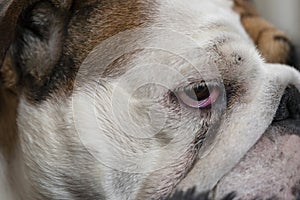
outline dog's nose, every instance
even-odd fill
[[[274,117],[273,121],[280,121],[288,119],[300,119],[300,94],[298,90],[295,87],[291,86],[286,89],[276,113],[275,117]]]

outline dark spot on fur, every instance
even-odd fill
[[[244,18],[248,18],[255,17],[257,16],[251,13],[242,13],[241,15],[242,21]]]
[[[237,84],[239,83],[235,83],[231,81],[231,82],[226,81],[224,82],[226,93],[227,106],[229,106],[233,104],[238,98],[239,96],[243,94],[244,91],[243,91],[242,87]]]
[[[26,76],[26,81],[25,83],[29,86],[26,92],[28,99],[29,100],[34,103],[38,103],[43,101],[45,100],[50,96],[55,93],[62,93],[62,95],[68,95],[68,93],[72,91],[73,87],[73,83],[77,69],[74,66],[73,60],[71,58],[65,57],[66,58],[62,58],[61,62],[55,67],[51,75],[46,82],[42,86],[38,86],[34,84],[34,78],[30,76]]]
[[[212,200],[214,199],[212,193],[208,192],[204,192],[199,194],[196,193],[196,191],[195,187],[184,192],[182,191],[176,191],[174,195],[167,198],[164,200]],[[220,199],[223,200],[232,200],[235,198],[236,194],[233,192]]]
[[[296,200],[300,200],[300,179],[292,189],[292,193],[295,197]]]
[[[44,100],[55,92],[64,93],[73,87],[70,87],[75,76],[76,71],[73,60],[67,56],[62,56],[64,37],[67,33],[66,26],[65,14],[55,7],[50,2],[42,1],[35,3],[26,9],[25,9],[19,19],[16,30],[16,38],[12,44],[10,54],[13,59],[13,65],[19,77],[18,87],[25,93],[28,100],[33,103],[37,103]]]
[[[295,47],[292,43],[287,37],[280,35],[275,35],[273,39],[276,41],[281,41],[285,43],[289,46],[289,50],[288,55],[286,59],[286,64],[291,65],[289,66],[293,66],[299,70],[298,61],[297,55]]]
[[[281,121],[287,119],[292,119],[297,120],[295,119],[300,119],[300,94],[296,88],[297,87],[291,86],[286,89],[284,94],[282,98],[276,114],[274,118],[274,121]]]
[[[93,183],[85,184],[89,181],[87,180],[73,180],[73,182],[68,184],[68,188],[67,189],[70,193],[72,195],[72,199],[74,200],[91,199],[100,200],[105,199],[105,198],[103,194],[105,193],[98,188],[96,186],[92,187],[88,184],[92,184]]]
[[[161,131],[154,136],[156,140],[157,141],[163,146],[165,146],[169,144],[172,140],[173,138],[168,135],[168,134],[163,131]]]
[[[274,38],[275,41],[283,41],[290,44],[290,43],[289,39],[283,36],[279,35],[275,35]]]
[[[172,195],[163,200],[211,200],[215,199],[213,195],[213,191],[207,192],[197,193],[195,188],[193,188],[186,191],[177,191]],[[295,199],[296,200],[300,200],[300,180],[292,189],[292,194],[294,195]],[[236,198],[236,192],[232,192],[225,196],[221,199],[219,200],[232,200]],[[263,198],[258,196],[250,200],[264,200],[262,199],[269,200],[279,200],[279,199],[275,194],[274,196],[267,198]]]
[[[268,200],[279,200],[279,198],[275,196],[272,196],[272,197],[265,199]],[[259,199],[263,200],[263,198],[258,197],[254,200],[261,200]]]

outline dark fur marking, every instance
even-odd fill
[[[282,41],[283,41],[289,44],[290,46],[291,44],[291,43],[289,39],[284,36],[279,35],[275,35],[274,38],[275,41],[279,41],[277,40]]]
[[[54,69],[51,76],[49,78],[42,87],[33,84],[34,78],[29,76],[26,77],[26,82],[28,86],[27,95],[29,96],[27,96],[29,100],[35,102],[33,103],[38,103],[48,99],[46,98],[57,92],[62,92],[67,95],[69,93],[68,92],[72,91],[73,85],[74,84],[71,84],[75,78],[75,75],[77,70],[72,59],[67,57],[64,57],[60,62]]]
[[[18,67],[22,77],[22,83],[21,88],[24,88],[27,98],[33,103],[39,103],[54,95],[51,94],[59,93],[57,96],[69,95],[71,93],[76,74],[80,65],[93,48],[105,39],[122,31],[144,25],[152,15],[152,10],[150,13],[152,3],[149,3],[135,0],[130,3],[129,9],[125,6],[129,3],[118,1],[114,2],[108,1],[92,1],[87,4],[74,5],[70,8],[77,10],[72,10],[67,14],[66,18],[63,43],[63,47],[60,60],[55,65],[49,74],[38,82],[32,74],[24,73],[20,66]],[[25,28],[28,27],[27,31],[33,37],[44,39],[44,37],[41,37],[40,30],[38,30],[29,23]],[[20,41],[18,45],[15,49],[25,49],[22,51],[28,51],[25,41]],[[112,20],[117,24],[113,26]],[[93,32],[89,27],[94,28]],[[85,23],[85,27],[81,26]],[[19,61],[21,59],[13,59]],[[142,12],[147,9],[147,12]],[[105,10],[109,11],[107,14]]]
[[[168,197],[165,199],[163,200],[213,200],[214,198],[211,192],[196,193],[196,191],[195,187],[184,192],[182,191],[176,191],[173,195]],[[292,194],[295,198],[295,200],[300,200],[300,179],[296,184],[291,190]],[[222,200],[231,200],[235,199],[237,193],[233,192],[231,193],[230,193],[221,199]],[[267,200],[275,200],[280,199],[275,195],[271,197],[266,199]],[[252,200],[261,200],[265,198],[257,197]]]
[[[300,200],[300,179],[292,189],[292,193],[295,197],[296,200]]]
[[[272,38],[276,41],[281,41],[285,43],[289,46],[289,54],[287,58],[286,59],[286,64],[296,67],[299,71],[298,60],[295,47],[292,43],[287,37],[279,35],[276,35]]]
[[[19,87],[23,88],[28,99],[33,103],[37,103],[44,100],[54,92],[60,92],[69,89],[69,85],[68,85],[75,76],[76,71],[74,67],[72,59],[65,56],[61,56],[63,37],[67,33],[65,21],[65,16],[58,10],[52,11],[55,9],[54,5],[49,2],[42,1],[31,5],[24,11],[19,19],[16,31],[16,39],[13,44],[11,52],[16,70],[20,77]],[[54,50],[49,46],[48,42],[54,42],[59,46]],[[52,32],[57,32],[54,36]],[[49,53],[49,59],[46,57]]]
[[[24,8],[29,2],[25,0],[11,1],[13,0],[6,0],[1,2],[0,9],[0,61],[0,68],[1,68],[3,61],[11,43],[14,37],[16,23],[20,14]],[[31,0],[30,2],[32,3],[37,0]]]
[[[84,199],[95,200],[103,200],[105,199],[104,192],[100,191],[99,190],[96,186],[92,187],[91,186],[90,184],[85,184],[90,181],[88,180],[75,180],[71,177],[69,177],[70,183],[67,183],[67,187],[68,186],[67,190],[72,196],[72,200],[80,200]]]
[[[176,191],[174,195],[165,199],[166,200],[212,200],[214,199],[212,194],[209,192],[205,192],[200,194],[196,194],[196,190],[197,189],[193,188],[186,191],[187,192],[180,191]],[[223,200],[232,200],[235,198],[236,194],[233,192],[220,199]]]
[[[257,16],[251,13],[242,13],[241,16],[242,21],[244,18],[258,17]]]

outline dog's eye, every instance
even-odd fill
[[[219,95],[219,91],[217,87],[208,87],[206,83],[202,82],[201,83],[195,84],[190,85],[176,92],[180,100],[186,105],[193,108],[204,108],[208,107],[216,101]]]

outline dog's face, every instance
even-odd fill
[[[20,17],[16,28],[17,32],[3,65],[13,64],[22,85],[18,87],[19,98],[17,124],[18,128],[18,139],[12,161],[15,167],[7,171],[18,173],[14,178],[20,195],[26,199],[84,199],[158,199],[166,197],[177,189],[186,189],[196,186],[199,192],[214,189],[215,195],[222,196],[234,190],[245,196],[249,194],[268,196],[272,194],[260,189],[251,190],[256,183],[262,184],[261,188],[275,187],[273,178],[282,178],[265,171],[281,172],[285,169],[282,162],[267,163],[261,154],[274,155],[279,151],[291,168],[282,177],[293,176],[289,181],[282,180],[281,184],[289,184],[281,191],[271,190],[276,194],[292,196],[291,189],[300,179],[298,154],[299,134],[294,127],[283,128],[282,124],[269,126],[272,122],[285,89],[290,84],[300,88],[300,74],[289,66],[265,64],[240,23],[238,15],[232,11],[232,1],[215,1],[193,0],[188,3],[181,1],[105,1],[97,2],[68,2],[38,2],[29,6]],[[245,169],[254,166],[263,161],[263,168],[257,172]],[[272,135],[273,143],[264,135]],[[246,174],[245,180],[236,181]],[[243,190],[238,186],[245,183]],[[251,181],[260,176],[260,180]]]

